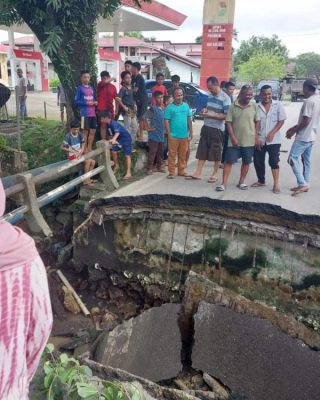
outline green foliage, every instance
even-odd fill
[[[50,57],[56,53],[59,49],[61,45],[63,32],[61,28],[62,27],[54,26],[50,28],[52,29],[45,32],[46,38],[46,39],[42,41],[41,46],[45,53]]]
[[[50,88],[57,88],[60,83],[60,81],[58,77],[57,77],[50,79],[49,84]]]
[[[248,61],[244,63],[239,66],[239,77],[244,80],[257,84],[260,80],[265,79],[277,79],[282,77],[285,73],[285,63],[283,58],[271,52],[263,51],[259,51],[250,57]]]
[[[90,368],[80,364],[78,360],[65,354],[55,355],[53,344],[48,344],[43,352],[41,360],[41,364],[44,373],[42,377],[37,377],[34,381],[35,391],[46,396],[47,400],[58,400],[62,399],[77,400],[81,399],[94,400],[143,400],[144,398],[135,386],[131,384],[130,393],[122,386],[120,382],[103,380],[93,376]]]
[[[29,168],[31,169],[56,162],[64,159],[65,156],[60,148],[62,142],[65,135],[64,127],[57,121],[46,120],[41,118],[37,118],[33,119],[25,119],[24,123],[27,125],[22,136],[22,150],[27,153],[29,162]]]
[[[2,136],[0,136],[0,149],[6,147],[7,144],[6,139]]]
[[[130,37],[137,38],[143,40],[145,39],[144,35],[141,32],[137,31],[127,31],[129,32],[124,32],[124,36],[126,37]]]
[[[253,36],[246,41],[242,41],[239,48],[236,52],[234,57],[233,64],[234,69],[237,73],[240,65],[249,61],[252,57],[258,53],[271,54],[276,56],[280,58],[284,64],[287,62],[289,53],[288,49],[281,41],[277,35],[274,35],[270,37],[258,36]]]
[[[96,64],[97,45],[96,40],[96,24],[100,15],[109,19],[121,4],[121,0],[4,0],[0,0],[0,23],[9,26],[15,23],[25,22],[39,39],[42,49],[49,55],[66,93],[71,100],[74,96],[75,89],[80,80],[80,71],[87,68],[94,77],[97,73]],[[67,108],[68,118],[70,121],[78,112],[76,105],[72,103],[71,108]],[[152,0],[133,0],[138,7],[142,1],[150,2]],[[95,77],[91,83],[95,84]]]
[[[310,53],[305,53],[298,55],[296,59],[294,61],[296,65],[295,68],[295,74],[297,78],[315,78],[320,79],[320,54],[319,54],[312,52],[308,52]]]

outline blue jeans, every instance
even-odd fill
[[[313,144],[313,142],[306,142],[298,140],[295,140],[292,146],[289,157],[288,161],[292,168],[297,180],[297,186],[302,187],[309,186],[310,182],[311,166],[311,155]]]
[[[26,101],[27,97],[25,96],[19,96],[19,105],[20,117],[27,117],[27,112]]]

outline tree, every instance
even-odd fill
[[[260,51],[251,56],[249,60],[239,66],[239,77],[244,80],[252,82],[253,84],[257,84],[260,80],[265,79],[278,79],[282,77],[285,73],[285,63],[282,57],[269,52],[264,52]]]
[[[157,40],[156,37],[153,36],[149,37],[145,37],[141,32],[137,31],[127,31],[129,32],[124,32],[124,36],[126,37],[130,37],[137,38],[141,40],[143,40],[147,42],[152,42]]]
[[[0,23],[10,26],[14,23],[25,22],[35,34],[39,41],[42,49],[50,58],[69,99],[73,99],[76,86],[79,82],[80,70],[87,69],[94,75],[96,74],[96,54],[97,50],[96,35],[96,25],[98,17],[111,17],[121,3],[121,0],[0,0]],[[78,111],[72,103],[71,108],[67,109],[69,118]],[[139,6],[140,2],[149,0],[133,0]]]
[[[145,39],[144,35],[141,32],[137,31],[127,31],[129,32],[124,32],[124,36],[126,37],[130,37],[137,38],[143,40]]]
[[[295,75],[299,78],[315,78],[319,80],[320,78],[320,54],[319,54],[312,52],[308,52],[310,53],[305,53],[298,55],[295,61]]]
[[[233,64],[234,69],[237,73],[240,65],[249,61],[252,56],[259,52],[267,53],[275,55],[282,59],[284,63],[287,62],[289,53],[288,49],[281,41],[277,35],[273,35],[272,37],[263,37],[253,36],[246,41],[242,41],[239,48],[234,55]]]

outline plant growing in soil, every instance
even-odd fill
[[[107,381],[92,375],[91,369],[85,365],[81,365],[79,361],[71,357],[64,353],[56,355],[52,344],[48,344],[43,353],[41,360],[41,365],[42,373],[34,378],[33,382],[35,395],[33,398],[43,398],[44,394],[48,400],[78,400],[82,399],[91,400],[144,400],[144,397],[136,387],[132,383],[128,388],[117,381]]]

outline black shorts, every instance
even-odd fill
[[[224,132],[216,128],[205,126],[203,126],[201,130],[199,144],[197,150],[196,157],[198,160],[215,161],[221,161],[222,157],[222,153],[224,141]]]
[[[139,122],[143,117],[147,111],[148,106],[147,102],[137,102],[137,118]]]
[[[95,117],[81,117],[81,128],[85,130],[95,130],[97,127],[97,118]]]

